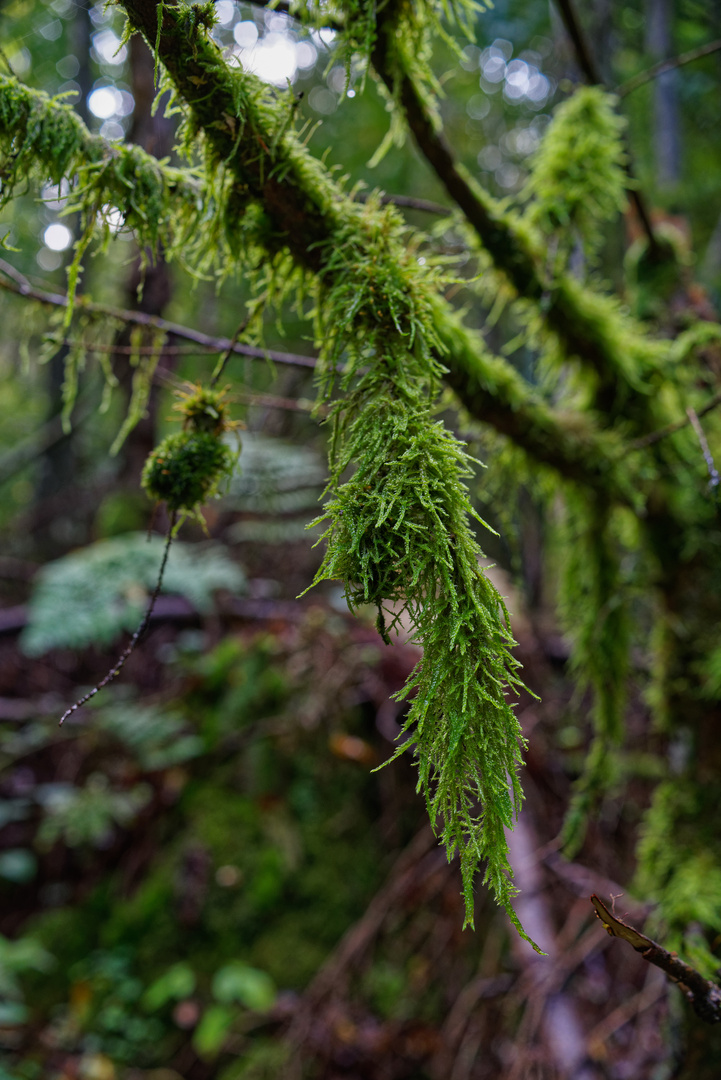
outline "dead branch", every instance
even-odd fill
[[[677,954],[669,951],[611,913],[594,893],[590,898],[597,915],[609,935],[615,937],[619,937],[628,942],[648,962],[662,969],[669,979],[677,984],[700,1019],[711,1024],[721,1021],[721,987],[703,977],[697,970],[678,958]]]

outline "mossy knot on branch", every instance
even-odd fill
[[[187,384],[189,390],[178,390],[177,395],[179,400],[174,407],[175,411],[180,412],[184,419],[183,424],[184,429],[191,429],[198,432],[209,432],[218,437],[225,431],[237,429],[239,422],[230,420],[227,414],[228,394],[229,386],[219,390],[199,384]]]
[[[238,426],[227,418],[226,390],[219,391],[198,385],[179,393],[180,399],[174,408],[184,416],[184,431],[166,437],[149,455],[144,467],[141,482],[143,488],[152,499],[166,502],[169,510],[197,516],[203,503],[217,494],[221,481],[232,474],[237,456],[223,440],[223,433]]]
[[[222,440],[212,433],[189,430],[166,437],[150,454],[143,469],[141,485],[150,497],[158,501],[165,501],[170,510],[196,514],[201,505],[217,493],[221,480],[232,473],[236,456]]]

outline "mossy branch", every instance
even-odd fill
[[[462,319],[438,298],[433,301],[434,325],[446,352],[444,381],[457,393],[459,399],[472,416],[490,425],[525,451],[533,462],[550,466],[561,476],[617,502],[638,508],[643,500],[643,487],[624,463],[623,467],[618,467],[626,453],[623,441],[614,433],[599,431],[590,416],[572,410],[562,411],[551,407],[538,395],[534,395],[530,387],[510,364],[485,349],[477,337],[464,326]],[[651,474],[647,470],[645,478],[647,483]]]
[[[153,177],[157,185],[153,200],[163,206],[163,244],[168,254],[182,247],[184,236],[200,222],[205,202],[202,182],[160,162],[139,148],[114,144],[90,133],[71,109],[6,77],[0,75],[0,139],[21,147],[21,155],[5,167],[8,199],[13,185],[29,174],[57,183],[101,162],[104,168],[94,174],[103,194],[120,209],[128,226],[136,230],[140,244],[152,242],[146,231],[147,214],[137,217],[133,204],[145,178]],[[628,499],[609,464],[608,447],[597,439],[590,421],[572,413],[559,414],[540,401],[506,360],[492,356],[447,303],[429,293],[447,380],[470,413],[516,442],[534,459],[550,465],[564,477],[594,488],[600,487],[612,498]],[[292,153],[303,165],[294,176],[283,166],[283,180],[272,185],[270,207],[275,243],[286,242],[300,266],[327,267],[341,222],[353,229],[362,221],[363,207],[344,194],[307,152],[292,139]],[[228,346],[196,331],[147,316],[91,303],[87,298],[78,298],[75,303],[87,310],[152,327],[218,349]],[[246,147],[236,147],[251,159],[263,158],[270,143],[273,117],[269,115]],[[235,143],[227,123],[210,130],[219,155],[232,154]],[[15,291],[55,306],[67,305],[66,298],[36,290],[23,281]],[[228,72],[228,86],[218,89],[215,104],[221,115],[235,107],[231,79],[239,74]],[[223,64],[213,45],[202,40],[194,46],[197,57],[207,47],[213,65]],[[275,166],[268,149],[268,158],[254,167],[258,176],[271,174]],[[245,355],[265,356],[267,351],[240,344],[234,350]],[[201,89],[191,81],[184,85],[184,93],[201,95]],[[271,359],[289,363],[295,358],[272,352]],[[32,131],[33,154],[25,150],[24,139]],[[281,220],[275,213],[278,206],[290,208]],[[292,224],[300,218],[305,223],[302,234]],[[275,148],[275,159],[283,155],[283,140]],[[262,185],[255,195],[263,199]],[[248,202],[245,197],[237,212]]]
[[[599,400],[608,415],[631,409],[639,432],[654,428],[647,387],[652,376],[662,371],[668,350],[663,343],[650,341],[631,320],[622,314],[616,301],[563,275],[549,281],[538,238],[523,220],[497,202],[467,172],[458,161],[440,129],[437,116],[407,69],[397,12],[403,6],[396,3],[384,6],[371,59],[375,70],[403,109],[406,122],[422,154],[477,234],[481,242],[518,297],[536,304],[548,330],[555,336],[566,355],[589,365],[600,377]]]
[[[59,184],[64,180],[73,181],[67,208],[89,213],[104,203],[120,208],[126,225],[134,230],[141,244],[153,249],[166,240],[166,230],[172,225],[177,236],[181,220],[189,233],[200,224],[199,186],[182,171],[159,161],[135,145],[111,143],[99,136],[93,136],[70,106],[26,86],[13,78],[0,74],[0,178],[2,182],[0,206],[5,205],[28,180]]]

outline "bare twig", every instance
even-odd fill
[[[220,358],[213,373],[210,384],[211,388],[216,386],[238,342],[253,320],[262,310],[267,300],[268,296],[267,290],[254,300],[250,306],[251,310],[247,314],[239,323],[233,336]]]
[[[676,954],[669,951],[611,913],[594,893],[590,898],[597,915],[609,935],[621,938],[629,943],[648,962],[663,970],[669,979],[677,984],[700,1019],[711,1024],[721,1022],[721,987],[703,977],[697,970],[678,958]]]
[[[686,418],[669,424],[658,430],[631,442],[627,448],[627,452],[633,452],[654,444],[684,428],[691,421],[687,411]],[[701,408],[695,411],[695,416],[699,418],[716,408],[721,402],[721,391],[715,395]]]
[[[297,399],[281,397],[275,395],[234,391],[232,399],[244,404],[282,410],[306,413],[321,417],[328,415],[329,407],[324,405],[319,406],[307,399]]]
[[[157,581],[146,612],[138,628],[133,635],[128,645],[114,666],[98,684],[66,710],[59,721],[60,726],[72,714],[84,705],[102,689],[114,680],[123,668],[149,626],[155,605],[161,590],[165,570],[174,534],[174,530],[177,514],[174,510],[171,515],[166,536],[166,541]]]
[[[541,856],[539,861],[577,897],[586,899],[591,891],[595,892],[602,891],[610,895],[620,896],[624,893],[623,887],[595,870],[567,860],[559,852],[552,852],[546,855]],[[635,917],[645,918],[650,909],[630,898],[628,902]]]
[[[619,98],[623,98],[644,84],[655,79],[666,72],[693,62],[717,51],[721,50],[721,39],[717,39],[703,46],[686,52],[675,57],[664,60],[654,65],[650,68],[637,74],[617,87],[614,92]]]
[[[160,317],[90,301],[82,295],[75,299],[75,309],[112,318],[124,323],[154,328],[181,339],[190,341],[214,352],[222,352],[232,346],[233,353],[257,359],[271,360],[276,363],[315,369],[317,361],[314,357],[282,352],[275,350],[243,345],[238,343],[233,344],[229,338],[211,336],[183,325],[168,321]],[[8,263],[0,259],[0,273],[4,274],[5,278],[0,277],[0,288],[48,306],[67,308],[67,297],[62,294],[51,293],[34,287]]]
[[[720,478],[704,432],[699,420],[698,414],[689,406],[686,411],[690,422],[698,438],[707,467],[709,474],[709,486],[714,489],[718,488]]]
[[[427,200],[410,196],[382,194],[379,201],[384,205],[394,205],[400,208],[416,210],[440,216],[449,216],[452,212],[449,208],[440,204]],[[358,193],[355,197],[356,201],[365,202],[369,196],[365,193]]]

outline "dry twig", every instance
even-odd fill
[[[611,913],[594,893],[590,898],[597,915],[609,935],[621,938],[629,943],[649,963],[653,964],[663,970],[669,979],[677,984],[700,1019],[708,1023],[716,1023],[721,1021],[721,987],[703,977],[697,970],[678,958],[677,954],[669,951]]]

